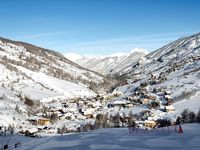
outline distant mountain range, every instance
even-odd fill
[[[130,66],[131,66],[135,65],[137,61],[141,60],[148,52],[144,49],[140,48],[136,48],[127,53],[113,53],[115,54],[105,56],[101,55],[98,56],[92,55],[81,56],[76,54],[72,53],[65,54],[65,57],[77,63],[81,66],[87,68],[91,70],[95,70],[97,72],[107,75],[111,75],[118,74]]]

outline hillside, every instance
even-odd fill
[[[45,49],[35,46],[26,43],[13,41],[6,39],[0,38],[0,50],[1,64],[2,64],[8,68],[9,70],[14,71],[20,74],[23,76],[27,75],[26,76],[30,77],[30,76],[25,70],[32,72],[40,73],[45,75],[75,83],[84,85],[88,87],[90,87],[94,84],[99,85],[109,83],[106,77],[98,73],[89,70],[79,66],[79,65],[67,59],[61,54],[57,52],[50,50]],[[106,90],[106,88],[104,89],[101,90]]]
[[[101,74],[89,70],[82,67],[67,59],[61,54],[57,52],[21,42],[18,42],[2,38],[0,38],[0,71],[1,75],[0,80],[1,89],[0,94],[1,99],[0,103],[0,107],[1,111],[0,119],[3,124],[7,126],[13,123],[17,124],[18,119],[25,120],[27,116],[36,112],[43,108],[47,102],[56,101],[68,101],[74,98],[95,97],[99,93],[107,91],[114,84],[113,80],[109,79]]]
[[[141,99],[142,104],[145,98],[152,97],[149,102],[150,104],[152,100],[159,102],[160,106],[172,104],[176,108],[176,113],[180,113],[182,110],[187,108],[196,112],[197,112],[200,107],[199,94],[200,96],[200,76],[199,78],[200,70],[200,33],[194,35],[187,37],[182,38],[146,55],[143,60],[137,61],[138,65],[131,67],[125,69],[118,77],[121,81],[122,80],[126,79],[126,83],[120,87],[116,88],[116,91],[120,91],[124,93],[127,97],[129,96],[133,99]],[[142,93],[146,95],[147,96],[142,96]]]

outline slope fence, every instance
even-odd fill
[[[152,129],[144,129],[132,127],[128,127],[129,133],[129,134],[137,136],[167,136],[173,133],[183,133],[182,128],[181,126],[169,126],[165,127]]]

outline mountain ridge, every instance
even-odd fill
[[[148,53],[145,49],[140,48],[136,48],[127,53],[116,53],[109,55],[101,55],[97,56],[93,55],[85,56],[78,56],[74,55],[78,58],[75,61],[81,66],[85,67],[86,68],[91,68],[89,69],[103,74],[112,76],[115,74],[121,73],[120,72],[120,71],[133,64],[144,56]],[[73,56],[73,55],[68,54],[70,55],[65,55],[69,60],[71,55],[73,58]],[[72,57],[71,59],[73,59]]]

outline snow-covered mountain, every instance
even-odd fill
[[[139,61],[137,62],[139,66],[133,66],[125,69],[122,73],[120,74],[129,76],[140,72],[142,76],[143,75],[153,73],[158,73],[164,71],[167,67],[176,68],[172,66],[178,64],[182,66],[189,65],[187,64],[193,63],[192,59],[198,58],[200,54],[200,34],[196,34],[191,36],[181,38],[159,49],[148,54]],[[198,61],[194,61],[195,63],[199,61],[197,60]]]
[[[116,88],[116,91],[121,91],[127,96],[133,96],[137,93],[142,91],[144,93],[149,94],[153,94],[160,103],[164,103],[162,100],[161,93],[166,91],[170,91],[170,96],[173,100],[173,106],[175,107],[177,114],[187,108],[196,112],[200,109],[200,103],[199,99],[200,95],[200,33],[193,35],[188,37],[184,37],[177,40],[155,51],[150,53],[137,62],[136,66],[129,67],[122,71],[118,78],[122,80],[126,79],[126,84],[123,85]]]
[[[93,55],[83,56],[81,57],[80,55],[69,53],[65,55],[67,58],[73,60],[81,66],[95,71],[103,74],[110,75],[118,74],[122,71],[131,66],[134,66],[136,63],[138,61],[144,57],[148,52],[145,50],[141,48],[136,48],[127,53],[115,53],[111,55],[105,56],[97,56]]]
[[[24,118],[20,115],[27,115],[32,109],[36,110],[43,106],[44,103],[52,101],[61,100],[65,100],[80,97],[93,97],[97,94],[96,91],[100,92],[106,90],[106,88],[102,89],[103,85],[107,87],[110,86],[109,80],[104,76],[98,73],[89,70],[84,68],[73,62],[67,59],[60,53],[35,46],[26,43],[13,41],[8,39],[0,38],[0,86],[0,99],[1,97],[0,106],[1,113],[0,117],[0,121],[8,125],[14,121],[14,117],[17,121],[17,114],[19,115],[18,118]],[[20,112],[21,113],[16,113],[16,111]]]
[[[106,78],[102,75],[84,68],[73,62],[67,59],[61,54],[57,52],[45,49],[38,47],[25,43],[12,41],[7,39],[0,38],[0,50],[1,64],[3,65],[9,70],[13,72],[17,72],[19,75],[26,76],[30,78],[34,81],[40,83],[45,81],[41,78],[52,80],[48,78],[55,78],[57,79],[75,83],[81,86],[90,87],[91,83],[98,84],[104,83],[106,82]],[[54,84],[50,86],[50,82],[48,82],[50,87],[51,86],[55,86]],[[35,77],[38,76],[38,78]]]

